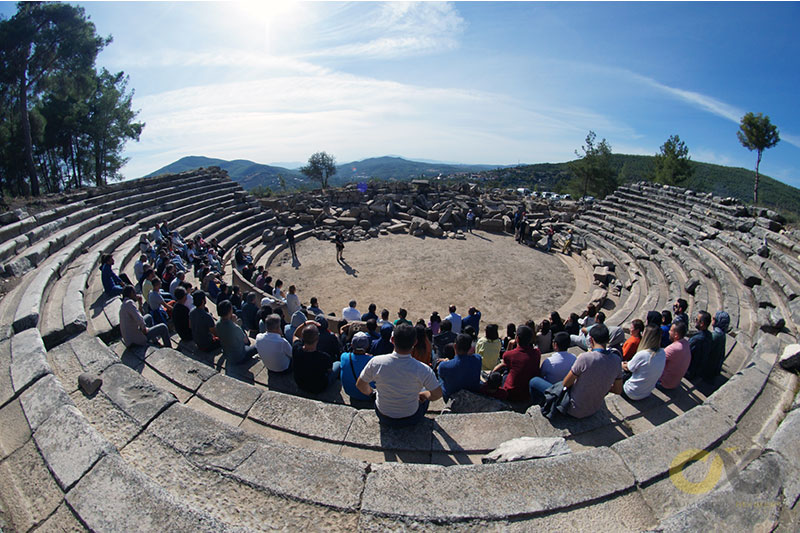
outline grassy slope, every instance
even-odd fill
[[[695,170],[693,177],[681,186],[725,197],[731,196],[748,203],[752,202],[754,171],[700,162],[693,162]],[[528,165],[482,172],[481,175],[500,186],[526,186],[540,190],[563,191],[572,176],[566,163]],[[800,217],[800,190],[762,174],[760,180],[759,201],[761,205],[780,210],[797,218]],[[652,168],[653,156],[613,154],[612,163],[620,175],[621,182],[627,183],[646,179]]]

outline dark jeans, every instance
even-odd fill
[[[419,404],[419,407],[416,413],[410,416],[402,418],[393,418],[385,415],[380,412],[376,406],[375,411],[381,423],[389,427],[403,427],[415,425],[422,421],[427,410],[430,402],[427,400]]]
[[[533,377],[529,383],[529,392],[533,403],[537,405],[542,405],[545,400],[544,392],[553,385],[553,384],[540,377]]]

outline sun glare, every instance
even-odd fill
[[[265,52],[274,52],[288,44],[296,34],[298,26],[305,21],[302,7],[298,2],[286,1],[241,1],[223,4],[228,14],[237,27],[238,38],[247,41],[248,46],[255,46]]]

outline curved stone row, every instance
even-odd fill
[[[439,445],[451,452],[486,451],[481,438],[468,445],[470,430],[491,436],[499,417],[523,424],[534,434],[568,435],[579,445],[582,436],[609,426],[627,436],[613,444],[551,458],[496,465],[437,466],[356,460],[317,449],[333,444],[399,455],[413,450],[388,445],[391,437],[366,421],[365,414],[349,407],[283,395],[234,381],[207,368],[193,368],[191,360],[173,350],[149,350],[140,361],[131,352],[118,355],[84,333],[47,351],[38,328],[10,330],[29,284],[39,276],[38,269],[0,302],[3,337],[0,343],[0,420],[10,429],[0,436],[0,468],[9,481],[0,490],[0,498],[15,529],[26,530],[38,525],[70,525],[80,529],[194,530],[261,529],[265,526],[361,530],[414,527],[525,529],[536,527],[597,527],[637,530],[728,525],[736,529],[792,516],[798,493],[796,442],[800,425],[793,409],[779,427],[785,408],[794,408],[794,379],[773,367],[778,349],[793,336],[759,329],[749,343],[754,348],[737,374],[699,406],[657,424],[642,419],[664,415],[656,397],[649,406],[632,405],[610,395],[600,415],[564,428],[542,420],[536,411],[490,415],[440,415],[431,422],[431,432],[418,447]],[[734,442],[765,442],[753,456],[736,457],[742,472],[707,494],[662,498],[672,483],[668,473],[678,449],[721,450]],[[773,509],[729,505],[733,498],[755,493],[756,480],[775,504]],[[77,389],[76,376],[86,370],[103,376],[102,390],[88,399]],[[712,218],[728,229],[738,220],[724,209]],[[241,418],[239,429],[214,419],[219,412]],[[246,236],[220,227],[216,230],[233,244]],[[119,235],[104,245],[130,245],[135,237]],[[45,308],[60,289],[42,291]],[[59,263],[60,268],[75,266],[71,258]],[[285,435],[297,436],[292,446]],[[115,227],[104,238],[123,230]]]

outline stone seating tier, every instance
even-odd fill
[[[38,328],[28,328],[14,334],[10,323],[23,307],[28,287],[41,288],[40,278],[83,264],[59,255],[48,258],[0,303],[0,420],[9,431],[0,432],[0,471],[7,482],[0,486],[0,496],[13,529],[30,530],[34,525],[102,529],[179,530],[260,529],[264,527],[345,529],[430,528],[470,529],[609,528],[675,530],[688,523],[697,528],[722,527],[734,529],[796,524],[798,458],[794,444],[800,432],[794,397],[796,378],[773,366],[782,345],[796,341],[791,332],[737,330],[727,362],[741,370],[708,398],[697,388],[668,397],[660,393],[635,405],[610,395],[601,414],[579,421],[548,423],[537,412],[496,414],[513,433],[568,437],[573,454],[500,465],[468,465],[491,444],[486,436],[500,439],[495,417],[444,413],[428,419],[422,435],[400,436],[381,430],[372,412],[271,391],[269,375],[249,385],[204,367],[172,350],[124,351],[121,358],[85,333],[46,351]],[[730,453],[741,472],[730,479],[736,491],[722,484],[704,496],[677,493],[667,475],[676,449],[684,446]],[[745,324],[755,297],[710,246],[700,248],[725,299],[743,309]],[[608,239],[607,250],[627,250],[648,278],[659,278],[666,262],[653,262],[633,248],[622,248]],[[76,389],[76,375],[86,370],[103,376],[101,391],[89,398]],[[110,238],[118,247],[134,240],[111,222],[84,249]],[[736,504],[743,496],[772,498],[779,510],[766,513]],[[412,198],[406,189],[401,207],[434,208]],[[434,462],[434,455],[445,464],[389,464],[382,461]],[[60,294],[58,287],[39,292],[44,301]],[[730,210],[719,210],[720,231],[725,218]],[[218,495],[236,495],[236,506]],[[758,442],[755,454],[741,453],[753,444]],[[700,461],[686,467],[688,472],[704,466]],[[129,251],[113,249],[114,254],[127,258]],[[579,479],[563,473],[581,472]],[[598,240],[607,237],[590,229]],[[238,232],[225,236],[233,243]]]
[[[738,309],[738,293],[732,285],[724,281],[720,283],[720,290],[723,295],[722,306],[727,309]],[[739,315],[731,312],[733,328],[739,325],[738,321]],[[739,274],[743,276],[751,273],[746,266],[739,269]],[[728,264],[737,265],[743,265],[740,261],[729,263],[730,257],[722,259],[728,259]],[[719,248],[714,245],[709,245],[713,247],[711,253],[719,252]],[[661,267],[665,273],[669,269]],[[727,269],[722,269],[722,272],[727,272]],[[713,241],[701,241],[704,243]],[[703,252],[698,250],[699,253],[703,254]],[[714,272],[718,274],[719,270]],[[614,221],[614,217],[610,220]],[[720,252],[724,254],[726,252]]]
[[[171,519],[179,530],[198,525],[190,516],[219,530],[242,525],[251,527],[260,517],[233,515],[208,491],[222,487],[250,494],[247,501],[272,507],[283,502],[285,512],[271,519],[306,525],[311,517],[327,517],[332,528],[348,527],[354,517],[457,524],[476,519],[503,527],[507,520],[538,520],[586,505],[602,513],[631,491],[639,491],[646,502],[655,497],[666,478],[675,444],[708,450],[729,442],[739,429],[737,425],[754,408],[772,370],[769,363],[750,365],[701,406],[658,426],[604,447],[552,458],[501,465],[455,466],[376,464],[291,446],[253,432],[250,424],[239,429],[215,420],[198,409],[181,406],[174,397],[124,365],[97,341],[82,335],[47,353],[36,341],[36,330],[27,330],[11,341],[10,373],[17,399],[12,401],[18,421],[27,422],[44,464],[54,475],[51,485],[56,489],[46,503],[56,509],[65,499],[83,523],[109,527],[130,520],[123,506],[132,491],[152,505],[140,508],[139,527],[151,528],[153,518],[177,512]],[[341,419],[342,407],[282,402],[280,394],[263,392],[247,398],[241,384],[205,368],[191,369],[192,363],[171,350],[149,350],[144,354],[147,367],[157,368],[207,402],[234,412],[268,417],[257,424],[287,425],[290,432],[312,431],[329,438],[333,433],[325,429]],[[469,436],[486,416],[440,415],[432,423],[448,448]],[[86,369],[102,375],[104,382],[99,394],[89,399],[75,389],[75,376]],[[645,513],[638,528],[646,528],[692,508],[674,504],[665,510]],[[526,479],[526,486],[548,487],[532,500],[510,480]],[[86,435],[78,446],[54,442],[62,435]],[[359,444],[369,446],[369,426],[356,426]],[[303,417],[291,415],[293,408],[319,419],[319,426]],[[382,432],[375,437],[380,448],[392,438]],[[591,478],[564,476],[564,472],[592,473]],[[791,403],[792,391],[778,388],[779,395]],[[759,457],[745,466],[756,469],[764,460]],[[780,486],[792,478],[779,476],[772,482]],[[800,428],[785,426],[779,437],[791,430],[795,436]],[[217,483],[192,483],[188,480],[209,480],[216,477]],[[788,455],[794,449],[783,450],[779,440],[772,445]],[[460,491],[438,491],[443,487],[461,487]],[[632,407],[611,405],[621,412]],[[464,489],[472,496],[464,502]],[[606,514],[606,520],[620,519]]]
[[[184,178],[165,190],[150,191],[140,194],[128,192],[105,203],[98,203],[49,222],[26,234],[29,245],[17,246],[15,250],[16,256],[9,257],[4,267],[7,274],[18,276],[36,267],[38,263],[84,233],[90,228],[110,217],[117,219],[137,211],[141,214],[151,210],[157,210],[163,201],[178,197],[187,190],[191,190],[194,178]]]

